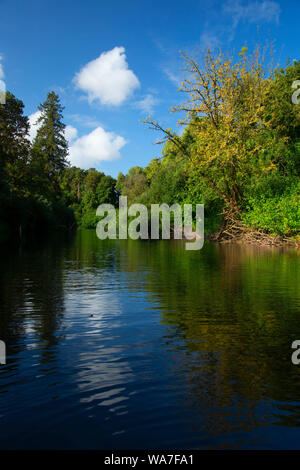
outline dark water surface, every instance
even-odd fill
[[[300,257],[296,252],[235,246],[222,246],[206,243],[201,251],[186,251],[182,242],[99,241],[93,231],[77,232],[74,239],[67,241],[54,240],[45,246],[31,250],[2,250],[0,274],[0,338],[7,343],[7,365],[0,365],[0,448],[126,449],[149,448],[155,449],[278,448],[300,448],[300,367],[291,363],[291,343],[300,337]]]

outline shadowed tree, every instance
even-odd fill
[[[25,175],[27,168],[29,146],[28,133],[29,127],[28,118],[23,115],[24,104],[9,92],[6,92],[6,104],[0,104],[0,185],[3,191],[5,185],[6,190],[15,191],[20,189],[20,182],[24,185]]]

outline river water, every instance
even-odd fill
[[[292,342],[300,337],[300,256],[294,250],[270,249],[206,243],[201,251],[186,251],[182,241],[99,241],[93,231],[79,231],[73,238],[66,240],[53,239],[48,244],[30,249],[2,249],[0,273],[0,339],[5,341],[7,349],[6,365],[0,365],[0,448],[11,449],[260,449],[300,448],[300,367],[291,363]]]

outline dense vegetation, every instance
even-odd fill
[[[105,174],[94,169],[85,170],[75,167],[69,167],[60,175],[60,187],[62,191],[64,204],[73,210],[77,223],[80,227],[89,229],[95,228],[99,219],[96,215],[96,208],[103,203],[109,203],[116,206],[118,203],[118,194],[116,190],[116,180],[110,176],[105,175]]]
[[[252,55],[247,56],[247,48],[243,48],[235,61],[221,53],[214,57],[208,52],[202,65],[183,53],[187,76],[180,90],[185,93],[186,101],[173,110],[185,113],[185,118],[180,121],[184,126],[183,136],[179,135],[149,118],[144,121],[153,129],[162,132],[165,142],[161,158],[152,160],[146,168],[133,167],[125,177],[120,172],[117,183],[118,189],[131,200],[147,203],[159,202],[174,203],[205,203],[205,217],[206,231],[214,233],[214,238],[246,238],[259,241],[271,235],[278,235],[282,238],[297,239],[300,228],[300,105],[292,102],[292,85],[300,76],[300,62],[295,61],[284,68],[268,71],[258,47]]]
[[[36,136],[31,144],[29,140],[29,125],[28,118],[23,115],[24,104],[8,91],[6,97],[6,103],[0,106],[0,241],[11,238],[25,241],[45,234],[47,230],[70,229],[78,224],[88,228],[92,227],[96,224],[95,209],[101,202],[110,202],[115,204],[117,195],[115,187],[116,180],[93,169],[86,171],[70,166],[68,159],[68,146],[65,136],[65,127],[62,114],[63,108],[60,103],[58,95],[53,92],[48,93],[46,101],[38,107],[41,114],[38,120],[39,125]]]
[[[162,156],[151,161],[145,168],[134,166],[125,176],[120,172],[117,180],[94,169],[86,170],[70,166],[61,106],[58,95],[53,92],[48,93],[46,101],[40,105],[39,129],[34,140],[30,144],[28,118],[23,115],[23,103],[7,91],[5,105],[0,105],[0,238],[11,236],[24,239],[52,228],[70,229],[77,226],[94,229],[99,219],[96,215],[96,207],[103,202],[117,205],[119,194],[126,195],[129,203],[138,202],[148,205],[152,203],[205,203],[205,232],[213,233],[215,239],[246,236],[256,240],[270,235],[299,241],[300,219],[300,105],[292,102],[292,85],[300,76],[300,61],[295,61],[280,69],[268,70],[259,48],[251,56],[244,47],[235,59],[220,53],[215,56],[208,52],[203,60],[196,61],[184,53],[186,76],[181,89],[186,98],[185,102],[173,110],[186,113],[181,122],[185,128],[181,136],[149,118],[145,122],[163,134]]]

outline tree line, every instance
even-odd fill
[[[205,229],[214,239],[231,238],[243,238],[259,241],[270,236],[299,241],[300,217],[300,105],[292,100],[293,87],[300,76],[300,61],[287,62],[285,68],[273,67],[265,51],[258,47],[250,54],[245,46],[236,56],[221,52],[214,55],[209,51],[197,60],[183,53],[185,77],[180,89],[186,101],[171,110],[184,116],[179,121],[183,126],[183,132],[179,134],[148,117],[144,122],[152,129],[161,133],[163,145],[160,158],[153,158],[146,167],[136,166],[130,169],[126,175],[119,173],[117,180],[94,169],[85,170],[69,166],[68,149],[63,121],[63,108],[57,95],[53,90],[39,107],[38,132],[31,144],[29,138],[29,120],[23,113],[23,102],[10,93],[6,92],[6,103],[0,105],[0,239],[8,235],[19,238],[37,233],[43,234],[51,227],[66,229],[74,227],[95,228],[99,219],[96,215],[96,209],[101,202],[117,205],[119,195],[127,196],[129,204],[139,202],[149,206],[153,203],[205,204]]]
[[[257,47],[251,54],[244,46],[236,56],[220,52],[214,56],[209,50],[201,60],[196,60],[183,52],[185,78],[179,91],[184,94],[185,101],[171,110],[184,115],[178,122],[184,126],[182,136],[149,117],[144,122],[152,129],[160,133],[164,144],[161,157],[153,159],[145,168],[139,167],[131,168],[127,175],[119,174],[116,187],[131,201],[147,203],[204,203],[206,231],[215,239],[242,239],[254,242],[272,242],[272,237],[282,240],[287,239],[299,242],[300,218],[300,104],[296,104],[292,98],[295,85],[300,77],[300,61],[287,62],[286,68],[273,67],[266,48]]]
[[[65,126],[63,122],[63,108],[57,94],[53,91],[48,93],[46,100],[39,106],[40,116],[37,120],[38,129],[32,144],[29,139],[29,133],[30,127],[28,117],[24,116],[24,104],[11,93],[7,91],[5,104],[0,105],[0,239],[29,239],[38,235],[43,237],[47,231],[54,229],[70,229],[78,225],[91,229],[96,223],[95,209],[100,204],[106,202],[117,204],[116,180],[95,169],[85,170],[70,166],[68,159],[68,145],[65,135]]]

